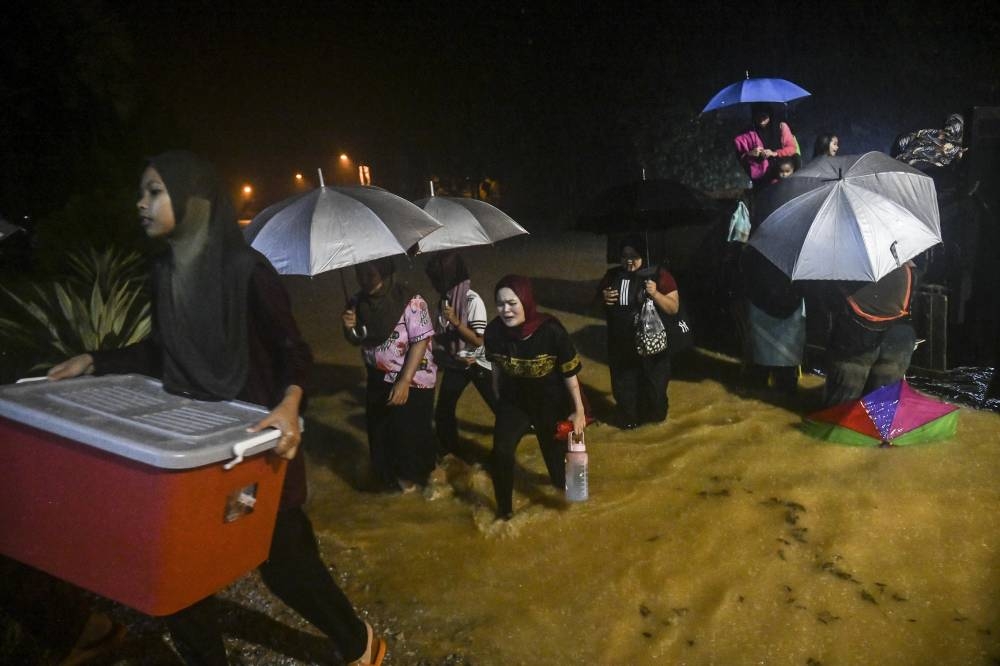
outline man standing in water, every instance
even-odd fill
[[[915,343],[915,332],[910,320],[910,305],[915,286],[915,272],[913,262],[907,262],[876,282],[866,284],[852,293],[842,289],[843,298],[834,314],[833,328],[827,351],[827,373],[824,404],[829,406],[856,399],[875,389],[902,379],[909,366]]]

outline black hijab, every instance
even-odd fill
[[[758,134],[765,148],[776,151],[782,148],[780,125],[783,121],[779,116],[774,106],[770,104],[762,103],[756,103],[751,106],[751,110],[753,130]],[[767,113],[770,119],[767,125],[762,129],[756,122],[758,114]]]
[[[167,239],[169,249],[158,257],[153,268],[154,328],[163,348],[163,382],[166,390],[202,399],[234,399],[246,385],[249,371],[248,333],[248,289],[256,255],[244,240],[233,208],[212,165],[192,153],[184,151],[170,151],[150,159],[148,164],[158,171],[170,197],[176,225]]]
[[[446,251],[436,253],[429,261],[424,271],[431,281],[432,285],[440,295],[445,296],[453,287],[470,278],[467,268],[457,251]]]
[[[378,272],[383,284],[372,294],[367,293],[362,289],[355,298],[359,331],[364,326],[364,336],[360,344],[366,346],[377,346],[389,339],[401,317],[405,307],[415,294],[405,283],[396,280],[394,263],[390,256],[370,262]]]

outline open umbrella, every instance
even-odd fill
[[[745,79],[732,84],[724,88],[714,95],[702,111],[702,113],[729,108],[743,104],[760,102],[779,103],[786,103],[809,96],[809,92],[797,85],[784,79],[776,78],[750,78],[748,71]]]
[[[351,266],[375,259],[404,253],[426,235],[443,226],[414,204],[381,188],[369,186],[322,187],[289,198],[267,208],[257,215],[243,232],[250,245],[266,256],[281,274],[316,275],[322,272]]]
[[[755,201],[754,218],[761,221],[751,234],[749,243],[794,280],[876,281],[920,253],[941,241],[940,218],[933,179],[915,169],[880,152],[870,152],[863,155],[818,158],[788,178],[764,190]]]
[[[722,218],[728,218],[725,207],[699,190],[674,180],[645,178],[612,187],[597,194],[578,217],[577,229],[609,235],[607,261],[612,263],[617,261],[618,242],[624,235],[639,232],[646,236],[647,251],[653,246],[655,254],[669,261],[672,269],[682,269],[695,255],[708,234]]]
[[[946,438],[956,434],[958,407],[932,398],[912,389],[904,378],[894,383],[877,389],[858,400],[843,403],[812,414],[804,420],[802,427],[805,432],[824,440],[856,446],[901,446],[922,443]]]
[[[529,233],[525,229],[504,212],[484,201],[465,197],[459,198],[434,196],[414,202],[444,227],[421,239],[418,246],[420,252],[429,252],[489,244],[512,237]]]

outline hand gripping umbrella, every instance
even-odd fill
[[[751,234],[749,242],[793,280],[877,281],[923,251],[941,242],[940,217],[933,180],[914,168],[877,151],[861,155],[828,157],[817,159],[788,178],[765,189],[755,201],[754,218],[762,221]]]
[[[419,251],[423,253],[489,244],[519,235],[528,234],[527,230],[502,211],[488,203],[475,199],[432,196],[415,202],[417,206],[443,225],[443,228],[421,239],[418,245]]]

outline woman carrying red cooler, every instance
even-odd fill
[[[213,167],[190,152],[172,151],[152,158],[142,174],[138,207],[140,221],[148,237],[165,241],[167,247],[154,261],[151,278],[153,323],[152,334],[137,344],[117,350],[78,355],[58,365],[48,372],[51,380],[87,374],[140,373],[161,378],[166,391],[206,400],[242,400],[267,406],[273,411],[253,427],[254,432],[272,426],[283,433],[274,452],[289,461],[268,560],[259,567],[262,579],[273,593],[330,637],[341,657],[353,664],[381,664],[387,646],[355,612],[321,560],[313,528],[302,506],[307,497],[304,458],[296,455],[301,441],[299,414],[312,355],[292,316],[289,298],[272,265],[245,242],[232,207]],[[171,633],[187,664],[226,665],[229,663],[212,605],[207,599],[166,618]]]

